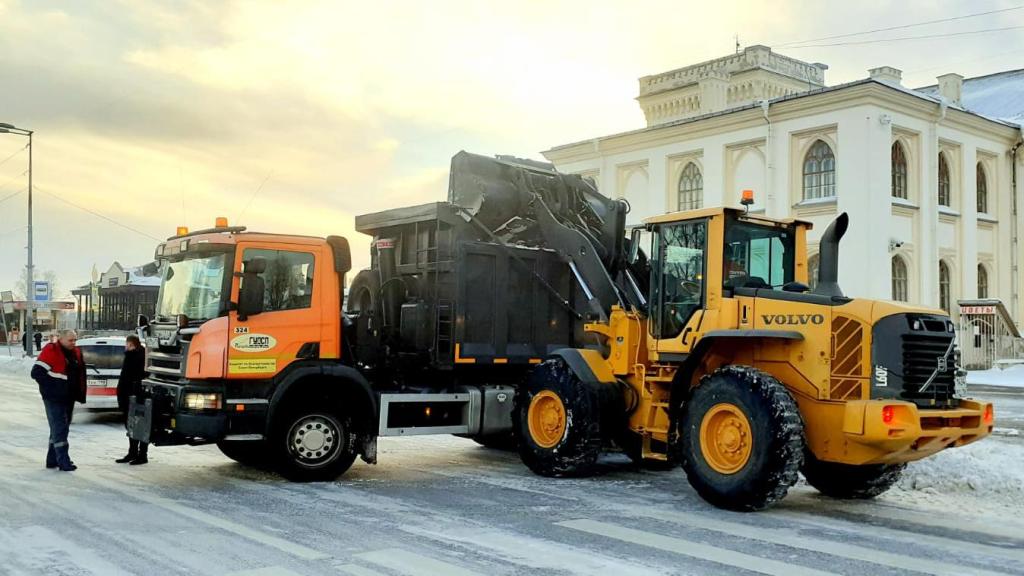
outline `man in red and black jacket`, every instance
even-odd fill
[[[63,330],[57,342],[47,344],[40,353],[32,369],[31,376],[38,383],[50,429],[49,445],[46,460],[46,468],[58,468],[63,471],[74,471],[76,467],[69,457],[68,435],[75,401],[85,404],[86,398],[86,377],[84,360],[81,351],[76,347],[77,335],[74,330]]]

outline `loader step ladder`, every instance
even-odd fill
[[[676,366],[654,364],[644,371],[644,395],[650,398],[647,411],[644,415],[642,446],[642,457],[649,460],[668,461],[668,443],[654,439],[655,435],[667,439],[670,434],[670,420],[669,416],[671,387],[677,368]]]

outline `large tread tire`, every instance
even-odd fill
[[[269,448],[277,471],[287,479],[296,482],[314,482],[334,480],[350,468],[357,456],[351,419],[336,409],[304,403],[288,409],[273,422]],[[302,444],[302,438],[309,433],[318,434],[318,441],[307,445]],[[316,446],[325,447],[322,454]],[[310,450],[317,451],[310,454]]]
[[[753,511],[765,509],[784,497],[792,485],[797,481],[804,454],[804,430],[797,404],[783,385],[770,374],[750,367],[726,366],[702,378],[682,408],[682,416],[678,421],[679,442],[677,455],[691,484],[701,497],[717,507],[738,511]],[[732,405],[740,410],[749,423],[751,441],[748,456],[742,467],[731,473],[720,472],[710,465],[702,450],[700,434],[703,420],[712,408],[724,403]]]
[[[532,371],[529,378],[515,397],[513,420],[520,456],[525,465],[536,474],[549,477],[580,477],[592,474],[603,444],[602,437],[602,407],[603,397],[601,385],[582,382],[563,359],[555,358],[543,362]],[[535,396],[545,392],[553,393],[560,401],[564,409],[564,433],[554,446],[544,446],[533,438],[529,428],[530,408]]]
[[[222,441],[217,443],[218,449],[227,457],[242,465],[262,469],[269,467],[270,463],[267,451],[267,446],[265,441]]]
[[[802,471],[806,481],[824,495],[838,499],[868,499],[873,498],[885,492],[898,482],[907,464],[852,465],[819,460],[808,452],[805,456]]]

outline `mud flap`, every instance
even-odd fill
[[[152,399],[147,399],[141,404],[137,401],[136,397],[132,396],[129,403],[127,424],[128,436],[133,440],[149,443],[151,438],[153,417],[153,404]]]

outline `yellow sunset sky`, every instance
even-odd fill
[[[180,226],[209,227],[217,215],[259,231],[350,236],[357,268],[367,264],[367,239],[353,232],[354,215],[445,198],[449,158],[460,149],[534,157],[551,146],[644,126],[636,101],[637,78],[731,53],[737,33],[742,45],[765,44],[788,56],[830,65],[825,81],[831,85],[866,77],[868,68],[889,64],[903,70],[905,86],[933,85],[936,75],[954,71],[967,77],[1024,66],[1024,29],[923,40],[847,46],[783,47],[799,41],[1018,6],[1020,1],[838,1],[712,2],[664,1],[495,2],[445,1],[417,2],[144,2],[140,1],[62,2],[0,0],[0,121],[35,130],[35,234],[37,271],[55,270],[61,292],[87,282],[93,265],[103,271],[114,260],[134,266],[150,260],[155,244]],[[25,262],[26,157],[23,139],[0,133],[0,289],[12,288]],[[884,33],[856,39],[886,38],[1024,26],[1024,9]],[[71,205],[89,208],[119,225]]]

